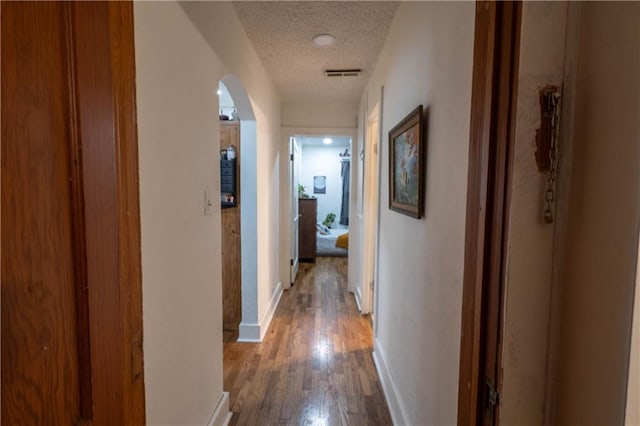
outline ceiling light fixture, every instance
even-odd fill
[[[323,140],[323,144],[328,145],[332,144],[332,139],[328,138],[324,138]]]
[[[336,40],[335,36],[334,36],[330,34],[319,34],[312,38],[313,44],[314,46],[318,48],[327,48],[332,46],[335,44]]]
[[[222,92],[219,88],[217,91],[217,95],[220,96],[222,95]]]

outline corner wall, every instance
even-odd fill
[[[381,175],[380,185],[379,262],[374,356],[382,379],[395,424],[456,424],[457,408],[465,218],[475,7],[475,3],[406,2],[400,4],[390,28],[388,37],[362,101],[364,126],[370,111],[379,100],[380,88],[384,85],[384,103],[382,107],[382,139],[379,146]],[[426,181],[425,218],[418,220],[388,210],[388,131],[420,103],[426,110]],[[360,145],[352,149],[355,154],[362,149]]]
[[[274,85],[249,40],[235,12],[232,2],[180,2],[181,7],[212,49],[219,57],[224,65],[227,74],[233,74],[241,81],[251,101],[256,120],[257,202],[259,213],[257,217],[257,276],[258,281],[257,296],[257,318],[243,318],[241,322],[260,326],[260,334],[264,335],[282,287],[278,266],[281,240],[279,211],[280,205],[280,127],[281,117],[280,100]]]

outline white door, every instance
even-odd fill
[[[364,187],[363,212],[364,220],[363,229],[362,274],[362,288],[361,313],[373,315],[376,262],[377,230],[378,226],[378,163],[379,128],[379,109],[377,105],[368,118],[365,137],[364,157]]]
[[[293,284],[297,275],[299,263],[298,261],[299,255],[298,241],[299,237],[299,195],[298,189],[300,169],[300,150],[296,139],[292,137],[290,140],[290,158],[291,192],[291,206],[290,210],[291,226],[291,245],[290,268],[290,283]]]

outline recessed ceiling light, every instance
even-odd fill
[[[332,139],[328,138],[324,138],[323,140],[323,144],[327,145],[332,144]]]
[[[326,48],[330,47],[334,45],[336,41],[336,39],[333,35],[329,34],[318,34],[312,40],[315,47],[322,48]]]
[[[217,91],[217,95],[219,96],[222,95],[222,92],[219,88]]]

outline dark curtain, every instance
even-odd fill
[[[342,160],[342,165],[341,173],[342,179],[342,201],[340,219],[340,224],[347,226],[349,225],[349,219],[350,179],[350,161],[346,160]]]

